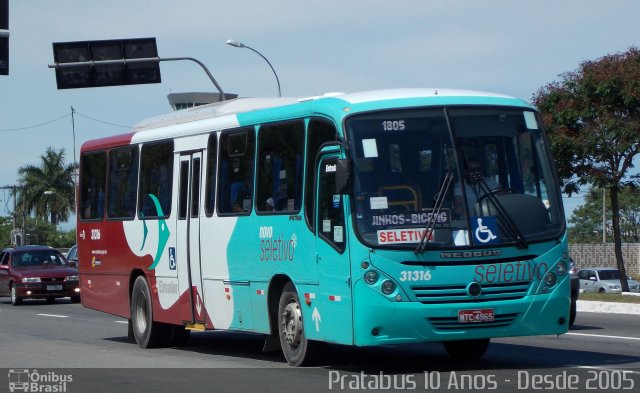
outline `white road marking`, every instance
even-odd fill
[[[127,321],[123,321],[117,320],[119,321],[114,321],[115,323],[119,323],[126,324],[129,322]]]
[[[640,338],[638,337],[615,336],[609,335],[600,335],[592,334],[580,333],[576,333],[571,332],[565,334],[568,335],[583,336],[590,337],[605,338],[609,338],[627,340],[636,340],[640,341]]]
[[[61,318],[68,318],[68,316],[63,315],[47,314],[37,314],[35,315],[48,317]]]

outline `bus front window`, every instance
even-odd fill
[[[346,123],[354,166],[354,197],[356,229],[361,240],[368,245],[427,249],[515,244],[521,246],[559,236],[563,227],[561,203],[548,152],[534,112],[520,109],[492,107],[453,107],[418,110],[388,111],[351,117]]]

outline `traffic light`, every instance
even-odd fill
[[[155,38],[141,38],[136,39],[85,41],[53,43],[53,47],[57,85],[58,89],[63,89],[157,83],[161,82],[158,53]]]

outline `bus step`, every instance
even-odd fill
[[[201,331],[205,331],[206,329],[205,324],[201,323],[195,323],[191,324],[187,324],[185,325],[185,329],[190,330]]]

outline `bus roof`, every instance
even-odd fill
[[[102,149],[122,144],[135,143],[179,136],[192,135],[219,130],[234,128],[258,122],[270,122],[303,116],[315,113],[323,113],[334,116],[336,121],[345,116],[356,112],[390,108],[429,105],[459,105],[482,104],[508,105],[532,108],[527,102],[505,95],[479,91],[438,88],[409,88],[366,91],[354,93],[328,93],[323,95],[303,98],[295,97],[283,98],[279,97],[265,98],[240,98],[208,104],[168,113],[146,119],[135,125],[130,133],[90,141],[82,145],[82,151]]]
[[[115,146],[121,146],[129,144],[134,133],[130,133],[111,136],[97,139],[89,140],[82,144],[81,149],[83,151],[94,151],[106,149]]]
[[[486,92],[467,90],[432,88],[414,88],[412,89],[398,89],[378,90],[353,93],[328,93],[323,95],[303,98],[240,98],[208,104],[172,112],[144,120],[134,126],[133,131],[135,132],[179,124],[261,110],[326,99],[337,99],[351,105],[375,102],[424,98],[447,101],[454,97],[467,98],[472,97],[502,99],[521,101],[509,96]]]

